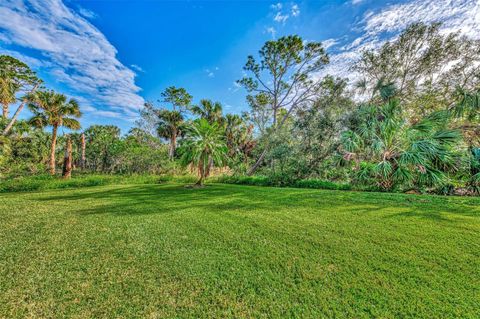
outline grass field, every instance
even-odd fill
[[[160,185],[115,185],[69,190],[0,194],[0,318],[245,318],[480,318],[480,199],[277,188],[266,188],[219,184],[200,189],[186,189],[179,184]]]

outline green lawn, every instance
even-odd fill
[[[0,194],[0,318],[207,318],[293,318],[480,318],[480,199],[276,188],[229,185],[215,185],[200,189],[186,189],[180,185],[120,185],[26,193]]]

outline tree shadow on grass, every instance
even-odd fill
[[[245,192],[239,192],[225,188],[208,187],[200,189],[186,189],[182,186],[145,185],[140,186],[132,186],[103,190],[94,190],[64,193],[51,196],[40,196],[34,200],[43,201],[63,201],[72,202],[72,211],[77,214],[84,215],[102,214],[123,215],[134,215],[178,213],[192,211],[218,212],[231,210],[255,208],[271,206],[268,200],[254,200]],[[81,207],[87,205],[91,206],[87,208]]]
[[[448,198],[427,197],[393,194],[348,192],[320,190],[264,188],[232,185],[215,184],[201,189],[187,189],[182,185],[131,185],[105,189],[83,189],[66,192],[62,191],[55,195],[46,195],[40,194],[34,199],[40,201],[72,201],[72,211],[80,215],[103,214],[111,214],[115,215],[180,213],[192,210],[219,213],[227,211],[240,210],[247,212],[254,210],[264,210],[274,213],[280,210],[302,208],[307,208],[322,210],[335,209],[342,206],[343,210],[352,205],[352,211],[358,214],[359,210],[354,208],[355,205],[362,205],[362,213],[372,213],[394,207],[400,211],[396,213],[382,212],[383,218],[421,218],[439,222],[450,222],[458,220],[444,215],[455,214],[473,217],[480,217],[480,209],[475,204],[477,200],[459,200]],[[90,204],[93,199],[92,207],[85,208],[85,204]]]

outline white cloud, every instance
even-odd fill
[[[209,69],[205,69],[205,73],[206,73],[208,77],[213,78],[215,77],[215,71],[217,71],[220,69],[217,67],[215,67],[214,70]]]
[[[98,17],[98,15],[94,12],[88,9],[84,8],[80,6],[78,6],[78,10],[79,14],[86,18],[90,19],[94,19]]]
[[[351,0],[351,2],[353,5],[357,5],[362,3],[366,0]]]
[[[267,27],[265,30],[266,33],[271,34],[272,38],[275,38],[276,33],[276,29],[273,27]]]
[[[228,90],[229,91],[233,93],[236,93],[242,86],[238,83],[235,81],[232,83],[233,87],[229,87]]]
[[[322,44],[325,50],[326,49],[327,49],[333,46],[334,46],[340,42],[338,41],[340,40],[331,38],[323,41],[322,40]]]
[[[273,19],[274,21],[278,22],[285,23],[286,21],[289,17],[289,15],[288,14],[284,15],[281,14],[281,12],[277,12]]]
[[[298,17],[300,14],[300,10],[299,6],[295,3],[291,3],[291,7],[289,12],[288,9],[284,10],[282,3],[278,3],[270,6],[270,7],[274,12],[273,19],[275,22],[285,24],[286,21],[291,17]]]
[[[146,72],[141,67],[135,64],[131,64],[130,67],[135,70],[139,72]]]
[[[277,4],[272,4],[271,7],[273,10],[281,10],[283,6],[282,3],[275,3]]]
[[[292,17],[293,16],[295,17],[299,16],[300,12],[299,6],[297,4],[293,4],[291,10]]]
[[[112,111],[106,111],[98,110],[94,112],[94,114],[101,117],[118,118],[122,118],[125,116],[121,113]]]
[[[13,44],[38,51],[41,55],[40,61],[56,79],[66,84],[70,90],[70,95],[81,95],[92,105],[100,105],[107,108],[119,108],[124,114],[131,114],[144,105],[144,99],[137,93],[141,90],[135,83],[135,73],[130,69],[122,64],[116,57],[117,51],[99,30],[79,14],[64,5],[61,0],[3,0],[0,6],[0,37],[7,44]]]

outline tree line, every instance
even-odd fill
[[[0,56],[0,102],[3,107],[0,163],[3,176],[39,173],[47,169],[55,174],[58,155],[65,154],[64,172],[69,167],[104,173],[177,173],[194,167],[199,175],[199,185],[215,169],[228,167],[232,174],[267,176],[279,185],[288,185],[298,180],[312,178],[352,184],[357,188],[387,191],[425,191],[446,194],[472,194],[480,191],[480,129],[479,125],[480,67],[480,42],[457,33],[443,33],[440,24],[414,23],[406,28],[398,37],[376,49],[362,51],[360,58],[350,66],[351,80],[323,72],[329,63],[329,56],[320,42],[305,41],[297,35],[287,36],[266,42],[256,55],[248,56],[244,68],[245,76],[237,81],[248,93],[246,98],[249,108],[241,114],[224,114],[221,103],[203,99],[196,103],[186,89],[172,86],[162,92],[159,105],[148,101],[140,112],[140,119],[127,135],[122,136],[118,127],[106,125],[94,125],[79,133],[62,134],[56,144],[58,128],[79,129],[80,109],[76,101],[42,87],[42,83],[25,64],[9,56]],[[33,112],[30,120],[16,120],[25,105]],[[10,106],[18,105],[13,117],[9,116]]]

